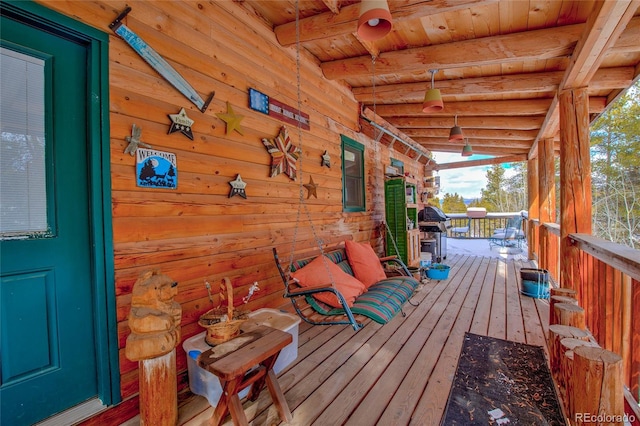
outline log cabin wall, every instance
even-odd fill
[[[247,294],[249,286],[257,280],[260,288],[246,308],[277,307],[286,302],[282,297],[282,285],[270,251],[275,245],[283,257],[290,255],[293,237],[297,236],[296,251],[316,246],[314,233],[326,243],[335,243],[347,236],[358,241],[370,241],[381,255],[384,249],[379,226],[384,218],[384,168],[392,157],[405,162],[405,170],[422,181],[423,165],[358,133],[360,109],[349,88],[323,78],[319,65],[300,52],[301,71],[300,75],[301,111],[310,115],[310,131],[302,130],[300,140],[297,127],[248,108],[248,88],[253,88],[293,108],[298,104],[296,48],[281,48],[270,26],[234,2],[209,2],[99,1],[67,2],[40,0],[41,4],[110,34],[109,61],[112,206],[121,387],[123,401],[138,394],[138,365],[124,356],[132,287],[141,272],[157,268],[180,284],[177,299],[182,305],[182,340],[202,331],[197,322],[200,315],[211,307],[204,281],[210,282],[215,292],[223,276],[230,276],[238,299]],[[177,69],[204,99],[213,90],[216,96],[203,114],[107,27],[128,4],[133,8],[123,22]],[[177,190],[136,187],[135,157],[124,153],[134,123],[143,129],[141,140],[158,150],[174,153],[177,157]],[[344,213],[342,206],[341,133],[365,145],[366,212]],[[269,178],[271,158],[260,139],[275,137],[284,124],[294,144],[302,148],[302,161],[298,161],[298,182],[283,174]],[[183,107],[193,121],[193,142],[179,132],[168,134],[170,114],[177,114]],[[302,212],[298,225],[299,181],[307,184],[312,177],[317,186],[317,198],[304,196],[309,213]],[[227,112],[227,101],[241,119],[242,132],[226,132],[225,122],[215,115]],[[186,388],[186,359],[180,345],[177,351],[178,388]],[[239,173],[246,184],[246,200],[238,196],[230,197],[230,183]],[[331,168],[321,166],[321,155],[326,151],[331,157]]]

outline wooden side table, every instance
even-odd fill
[[[210,420],[210,425],[219,426],[229,411],[235,425],[248,425],[247,420],[238,393],[248,386],[253,385],[247,396],[251,401],[255,401],[266,384],[282,421],[290,422],[293,418],[273,370],[273,366],[281,350],[293,341],[291,334],[280,330],[265,326],[256,325],[249,322],[243,325],[242,332],[239,336],[204,352],[198,357],[198,365],[216,375],[220,380],[223,390],[222,394]]]

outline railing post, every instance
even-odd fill
[[[539,195],[538,184],[539,180],[538,171],[538,163],[537,159],[532,159],[527,161],[527,175],[528,197],[528,213],[527,230],[528,250],[528,259],[535,259],[536,253],[540,253],[535,240],[535,227],[532,221],[539,218]]]
[[[556,218],[555,187],[555,176],[554,147],[552,138],[540,139],[538,147],[539,199],[539,216],[540,220],[539,245],[537,249],[539,256],[539,263],[541,268],[546,269],[550,268],[551,258],[554,262],[557,257],[555,245],[550,244],[549,231],[544,225],[546,222],[555,223]]]

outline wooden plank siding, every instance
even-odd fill
[[[260,139],[275,137],[284,123],[248,108],[248,88],[256,89],[287,105],[298,106],[295,49],[282,47],[275,38],[272,28],[233,3],[135,1],[124,23],[169,62],[203,97],[215,90],[215,98],[203,114],[168,83],[107,27],[128,4],[124,1],[98,1],[66,2],[39,0],[41,4],[110,34],[109,50],[111,174],[115,275],[121,390],[122,403],[115,418],[124,419],[137,415],[137,404],[126,402],[138,393],[138,363],[129,361],[124,355],[132,288],[141,272],[157,268],[179,283],[178,301],[182,307],[182,340],[203,330],[196,324],[200,315],[211,308],[204,282],[218,283],[224,275],[231,278],[238,300],[247,293],[249,286],[256,280],[261,288],[247,306],[248,310],[282,305],[282,285],[270,251],[274,245],[283,256],[288,256],[295,236],[297,251],[317,245],[315,235],[327,244],[347,238],[371,242],[381,255],[384,250],[379,228],[384,216],[383,171],[391,156],[405,162],[405,170],[420,179],[424,174],[422,166],[400,151],[391,150],[359,133],[360,106],[346,85],[325,80],[318,66],[305,52],[301,52],[300,99],[302,112],[310,114],[311,130],[298,133],[296,126],[286,125],[293,142],[302,149],[298,181],[293,181],[283,174],[269,178],[271,158]],[[123,153],[134,122],[142,128],[142,140],[155,149],[172,152],[177,156],[178,186],[176,190],[138,188],[135,182],[135,157]],[[365,145],[366,211],[359,213],[342,212],[341,133]],[[179,133],[168,134],[169,117],[184,107],[193,123],[193,142]],[[242,115],[243,134],[234,131],[227,135],[225,123],[215,115],[226,111],[228,101],[237,115]],[[305,200],[309,212],[298,215],[301,183],[307,183],[311,177],[318,184],[317,197]],[[229,197],[230,183],[240,173],[246,184],[247,199]],[[180,391],[187,386],[185,353],[177,347],[178,386]],[[331,168],[321,167],[321,155],[326,151],[331,156]]]
[[[448,280],[426,281],[412,299],[419,306],[405,305],[404,316],[399,315],[384,326],[369,321],[357,334],[348,326],[311,326],[305,323],[300,324],[298,357],[278,378],[293,415],[293,425],[327,424],[372,425],[378,424],[411,425],[438,424],[443,413],[463,342],[464,332],[468,332],[542,346],[547,350],[545,337],[548,329],[548,304],[546,300],[530,298],[519,293],[520,279],[519,268],[533,266],[528,262],[452,254],[447,261],[452,267]],[[202,396],[184,398],[180,410],[179,424],[190,426],[205,424],[213,410]],[[279,418],[266,391],[255,401],[242,403],[248,418],[254,424],[279,424]],[[229,417],[226,424],[232,424]]]

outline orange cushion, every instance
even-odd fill
[[[359,243],[349,240],[345,240],[345,247],[349,263],[353,271],[356,278],[360,281],[368,288],[379,281],[387,278],[381,263],[378,257],[371,246],[368,242],[363,243]]]
[[[365,290],[365,286],[359,280],[343,271],[340,267],[327,258],[322,256],[318,256],[308,264],[291,274],[292,277],[297,279],[302,287],[306,287],[323,285],[329,287],[332,285],[332,278],[336,288],[343,296],[349,307],[352,306],[357,296],[361,295]],[[313,294],[313,297],[331,306],[339,308],[342,307],[334,293],[326,292]]]

